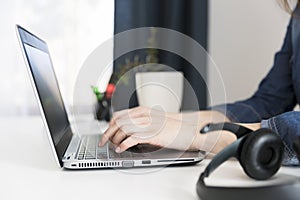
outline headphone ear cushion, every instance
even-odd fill
[[[245,140],[241,147],[239,158],[240,163],[242,166],[246,174],[250,177],[259,180],[264,180],[269,178],[275,174],[279,169],[281,165],[283,152],[283,144],[280,137],[270,129],[260,129],[253,132],[246,136]]]

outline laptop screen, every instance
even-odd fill
[[[26,56],[32,77],[38,96],[38,98],[41,104],[43,114],[44,114],[46,121],[51,137],[53,143],[58,157],[61,165],[62,165],[61,161],[63,156],[70,141],[72,134],[70,129],[70,125],[64,105],[60,92],[59,88],[46,43],[37,37],[20,27],[18,29],[24,52]]]

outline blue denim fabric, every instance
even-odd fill
[[[264,128],[269,128],[275,131],[282,138],[284,145],[284,158],[282,164],[285,165],[298,165],[300,164],[295,153],[293,149],[293,142],[294,142],[296,138],[300,136],[300,112],[292,111],[293,112],[288,112],[271,118],[267,120],[263,120],[261,123],[261,127]]]
[[[294,12],[295,15],[292,16],[288,26],[284,42],[280,51],[276,53],[273,66],[267,75],[260,84],[258,89],[253,96],[248,99],[228,104],[219,105],[211,108],[211,109],[219,111],[225,114],[230,120],[234,122],[249,123],[262,122],[262,126],[271,128],[277,132],[283,139],[286,147],[285,150],[285,156],[283,164],[299,164],[292,149],[292,142],[296,135],[300,135],[300,117],[298,112],[291,112],[296,105],[300,103],[300,16],[300,10],[298,7]]]

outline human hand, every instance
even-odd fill
[[[145,143],[163,147],[181,150],[211,150],[216,143],[220,131],[204,135],[199,135],[199,130],[208,123],[212,122],[220,122],[228,120],[223,114],[213,111],[204,111],[189,113],[166,113],[162,111],[141,107],[120,111],[114,114],[109,127],[102,137],[99,145],[104,145],[109,140],[117,146],[116,151],[120,153],[137,144],[143,144]]]

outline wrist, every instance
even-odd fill
[[[190,147],[190,150],[200,150],[210,152],[214,152],[218,151],[226,146],[236,140],[235,134],[231,134],[225,131],[217,131],[211,132],[207,134],[200,134],[200,130],[206,125],[209,123],[217,123],[230,122],[230,121],[223,113],[216,111],[199,111],[198,114],[198,126],[196,127],[194,140],[193,141]]]
[[[261,123],[243,123],[239,124],[254,131],[257,130],[261,128]]]

